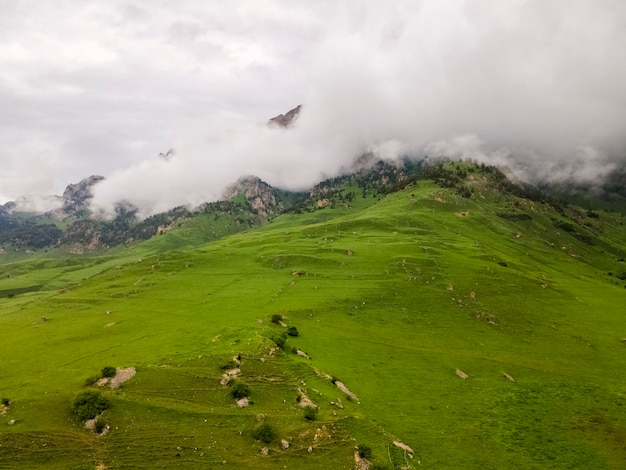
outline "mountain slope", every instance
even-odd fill
[[[0,326],[5,334],[1,394],[12,401],[2,420],[16,420],[0,434],[0,466],[30,468],[160,467],[169,468],[353,468],[356,445],[380,468],[622,468],[626,462],[625,389],[618,371],[625,367],[623,306],[626,302],[624,255],[626,241],[620,213],[593,212],[527,198],[491,170],[448,165],[430,179],[400,178],[400,190],[387,194],[350,177],[325,184],[328,204],[318,205],[320,194],[312,190],[308,202],[258,228],[191,248],[168,239],[185,235],[186,224],[146,242],[110,252],[117,256],[31,261],[2,265],[0,274],[17,289],[0,299]],[[137,375],[119,389],[102,391],[113,403],[103,417],[110,428],[106,436],[91,434],[71,413],[71,402],[88,378],[105,366],[136,367]],[[234,386],[221,386],[222,373],[234,367],[250,390],[251,406],[239,409],[231,395]],[[263,422],[274,428],[277,437],[266,444],[254,438]],[[301,405],[307,397],[319,406],[315,421],[306,419]],[[289,336],[279,322],[280,315],[284,324],[296,328],[299,336]],[[341,381],[357,398],[351,399],[336,386]],[[408,445],[412,453],[394,445],[394,441]]]

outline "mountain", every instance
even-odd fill
[[[194,213],[181,209],[152,222],[161,234],[81,256],[54,249],[0,265],[0,327],[4,337],[0,419],[0,467],[13,468],[321,468],[625,468],[626,398],[620,371],[626,367],[624,308],[626,301],[626,237],[622,212],[578,207],[508,178],[498,168],[467,162],[424,163],[408,161],[399,166],[380,162],[371,167],[323,181],[279,213],[281,194],[256,178],[241,179],[227,194],[231,198],[206,204]],[[120,213],[113,231],[137,230],[132,213]],[[264,218],[249,205],[260,197],[269,216]]]
[[[288,128],[294,125],[301,112],[302,106],[303,105],[299,105],[292,109],[285,114],[280,114],[270,119],[268,122],[269,125],[276,126],[284,128]]]
[[[90,201],[93,197],[92,190],[93,186],[104,180],[104,177],[93,175],[82,180],[76,184],[71,184],[67,186],[62,196],[63,204],[61,210],[61,215],[77,218],[87,215]]]

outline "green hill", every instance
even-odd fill
[[[412,178],[403,177],[383,191],[352,176],[325,182],[294,210],[258,227],[225,237],[232,229],[213,235],[201,219],[190,219],[154,238],[88,257],[54,254],[0,265],[0,324],[3,358],[0,368],[0,394],[8,400],[0,415],[0,468],[61,469],[170,468],[355,468],[359,452],[376,468],[626,468],[626,386],[621,373],[626,366],[626,267],[623,213],[584,210],[536,196],[487,169],[461,164]],[[110,403],[99,419],[102,433],[87,430],[73,411],[72,402],[83,391],[98,391]],[[105,366],[136,369],[136,375],[116,389],[94,384]],[[248,394],[249,406],[239,407],[236,399]]]

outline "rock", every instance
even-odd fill
[[[16,420],[14,419],[13,419],[9,421],[8,424],[10,426],[12,426],[16,424]]]
[[[280,443],[282,449],[288,449],[290,445],[290,444],[287,440],[283,439],[282,439]]]
[[[74,217],[78,217],[86,211],[93,196],[92,191],[93,186],[105,179],[101,176],[90,176],[75,184],[71,184],[67,186],[62,196],[63,203],[62,210],[64,214]]]
[[[267,447],[263,447],[261,450],[261,454],[264,455],[268,455],[269,453],[269,449]]]
[[[299,116],[300,112],[302,108],[302,105],[298,105],[298,106],[292,109],[285,114],[280,114],[270,119],[268,123],[269,125],[274,126],[285,128],[291,127],[295,122]]]
[[[459,369],[456,369],[456,373],[459,377],[463,379],[467,379],[469,377],[466,373]]]
[[[243,408],[249,406],[249,399],[246,397],[240,399],[236,402],[238,407]]]

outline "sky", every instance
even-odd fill
[[[358,155],[368,152],[392,160],[402,155],[465,158],[506,166],[521,179],[598,181],[626,157],[626,3],[621,0],[343,0],[233,0],[229,2],[205,0],[54,0],[0,0],[0,204],[27,195],[61,194],[66,185],[96,173],[107,178],[94,188],[93,210],[108,215],[119,200],[134,203],[144,216],[180,205],[192,205],[221,198],[224,188],[242,176],[257,175],[272,185],[290,189],[305,189],[318,181],[346,170]],[[267,127],[267,119],[301,104],[304,110],[293,129]],[[157,157],[172,147],[176,153],[167,161]]]

